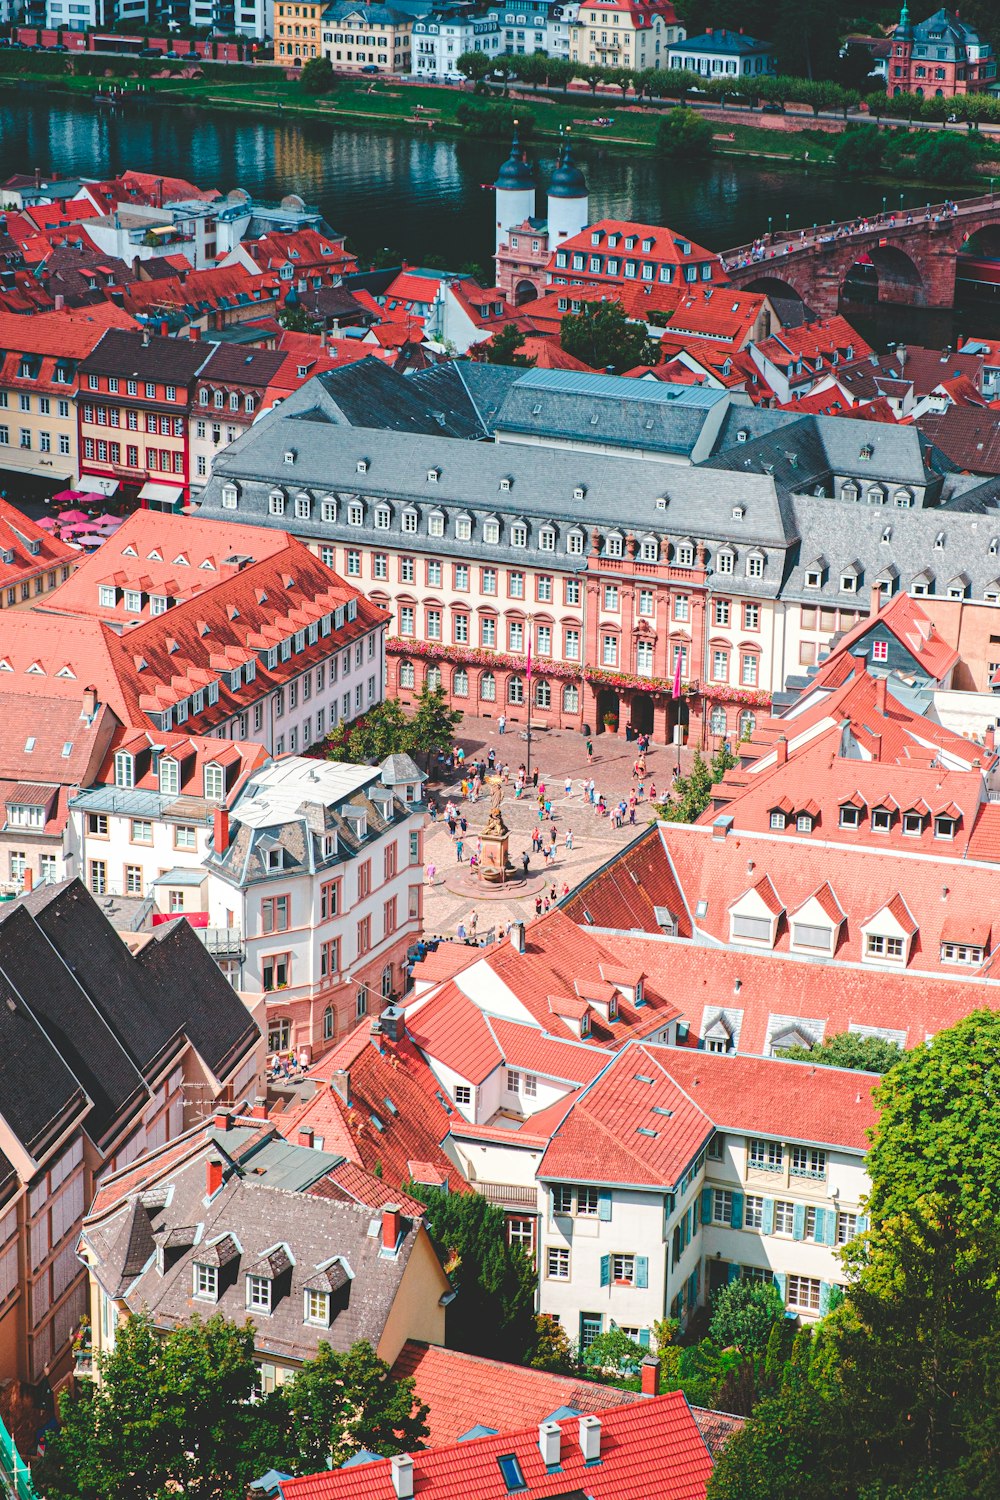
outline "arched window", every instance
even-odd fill
[[[427,668],[426,681],[428,689],[434,691],[442,686],[442,674],[439,666],[433,665]]]
[[[393,993],[393,972],[391,964],[387,964],[383,970],[381,978],[381,992],[383,1000],[390,1000]]]
[[[569,713],[574,713],[579,711],[579,688],[574,684],[569,684],[563,687],[563,711]]]
[[[456,668],[453,674],[452,687],[452,695],[456,697],[468,698],[469,682],[467,669],[461,668]]]
[[[412,689],[415,685],[415,673],[413,661],[401,661],[399,667],[399,687],[405,689]]]
[[[754,733],[756,726],[756,717],[751,711],[747,710],[741,713],[739,722],[741,739],[749,738]]]
[[[323,1040],[328,1041],[333,1038],[335,1029],[335,1021],[333,1008],[329,1005],[325,1010],[323,1016]]]
[[[480,697],[482,701],[494,702],[496,699],[496,681],[493,673],[489,672],[483,672],[480,678]]]
[[[535,685],[535,705],[540,708],[547,709],[551,707],[551,687],[548,681],[542,680],[538,680]]]
[[[368,990],[366,985],[361,985],[356,992],[356,1016],[360,1018],[366,1015],[368,1011]]]
[[[525,702],[524,683],[520,677],[511,677],[508,682],[508,702],[513,705],[520,705]]]
[[[724,736],[727,729],[727,716],[725,708],[720,706],[716,706],[712,710],[710,718],[710,730],[713,735],[720,736]]]

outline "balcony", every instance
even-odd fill
[[[505,1208],[528,1210],[539,1213],[537,1189],[531,1185],[524,1186],[480,1181],[473,1184],[476,1190],[492,1204]]]
[[[242,960],[245,956],[245,947],[243,942],[241,929],[237,927],[207,927],[193,929],[210,954],[216,957],[237,957]]]

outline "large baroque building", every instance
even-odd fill
[[[895,95],[910,93],[920,97],[948,97],[991,89],[996,82],[996,61],[990,43],[970,24],[943,7],[921,22],[914,25],[910,18],[908,5],[904,3],[893,37],[888,69],[888,91]]]

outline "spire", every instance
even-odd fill
[[[498,173],[495,186],[500,190],[515,190],[533,187],[533,178],[531,168],[525,158],[519,139],[518,121],[515,117],[510,155],[502,165]]]

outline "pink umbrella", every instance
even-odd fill
[[[85,522],[89,519],[85,512],[77,508],[62,510],[57,519],[59,524],[70,522],[74,523],[79,522]]]
[[[71,489],[66,489],[51,496],[51,500],[56,503],[62,503],[75,501],[78,497],[79,492]]]
[[[39,519],[36,523],[40,528],[49,531],[55,530],[57,523],[55,519],[51,517],[44,517]]]
[[[102,545],[106,538],[102,535],[89,533],[75,537],[76,541],[81,547],[92,548],[96,548]]]

